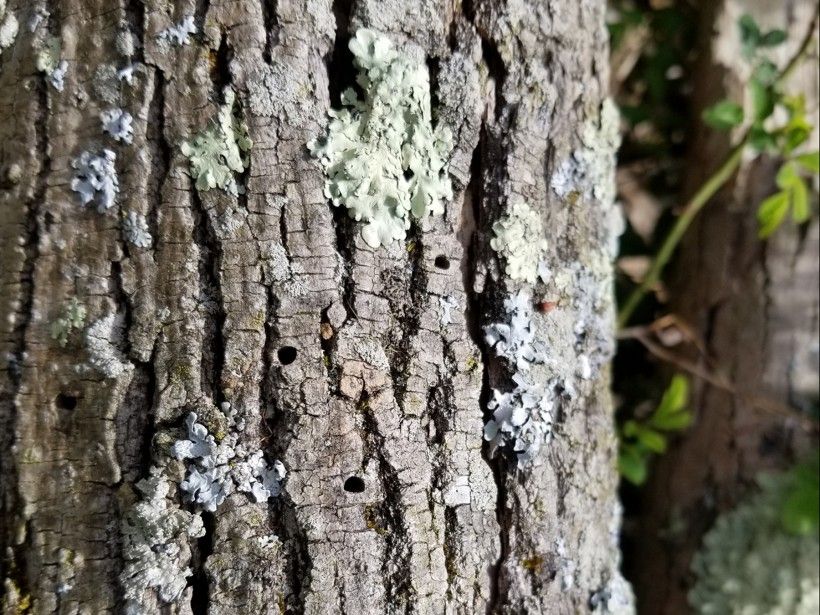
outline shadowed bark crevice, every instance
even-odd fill
[[[272,52],[279,42],[279,22],[277,14],[278,4],[278,0],[260,0],[262,9],[263,23],[266,39],[265,47],[263,51],[263,57],[266,63],[270,64],[272,60]]]
[[[366,444],[366,455],[378,462],[378,476],[385,498],[376,506],[375,511],[382,527],[386,530],[384,534],[385,547],[383,552],[384,584],[387,601],[396,612],[412,613],[412,599],[415,591],[412,585],[411,570],[411,558],[413,546],[410,542],[408,529],[405,517],[405,508],[402,503],[402,488],[398,473],[387,458],[385,451],[385,436],[381,433],[366,394],[363,395],[356,407],[362,413],[363,433]]]
[[[172,165],[173,151],[171,146],[166,137],[165,94],[166,81],[165,76],[161,69],[154,67],[152,71],[153,81],[153,94],[149,104],[146,140],[150,153],[151,166],[148,187],[148,208],[146,219],[152,239],[151,248],[155,255],[160,240],[158,217],[163,198],[163,192]]]

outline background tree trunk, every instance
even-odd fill
[[[122,609],[122,518],[139,496],[134,487],[155,465],[181,480],[180,467],[167,453],[188,412],[213,413],[228,407],[247,424],[239,439],[289,470],[282,496],[256,504],[235,492],[213,514],[201,512],[207,533],[178,556],[194,570],[183,596],[168,606],[146,587],[141,610],[173,613],[604,612],[628,593],[618,573],[615,443],[605,361],[612,339],[610,246],[616,231],[610,198],[578,193],[563,201],[549,187],[551,174],[583,144],[583,126],[598,122],[608,74],[604,0],[533,2],[322,0],[199,1],[137,0],[9,0],[21,26],[15,42],[0,55],[0,251],[2,383],[2,533],[5,612],[101,613]],[[327,112],[355,75],[346,41],[361,25],[386,32],[396,44],[427,60],[438,116],[456,135],[450,170],[456,192],[444,216],[427,220],[403,243],[373,251],[362,241],[357,226],[323,197],[323,172],[304,144],[325,131]],[[537,324],[567,374],[584,373],[592,355],[593,372],[574,380],[575,392],[556,393],[555,437],[532,468],[519,470],[503,456],[490,457],[482,432],[490,388],[511,389],[506,371],[488,354],[481,327],[496,320],[509,283],[488,247],[489,229],[514,196],[527,200],[546,221],[554,283],[538,287],[538,295],[559,305]],[[236,89],[254,143],[240,196],[195,190],[178,145],[207,126],[226,84]],[[117,209],[145,214],[155,242],[149,250],[126,244],[114,213],[80,207],[70,187],[73,160],[84,150],[115,149],[121,189]],[[49,328],[74,296],[87,308],[87,324],[116,313],[125,324],[119,344],[126,368],[112,378],[87,367],[81,332],[61,349]],[[35,67],[45,33],[58,37],[68,68],[65,89],[59,93]],[[134,115],[134,144],[114,144],[100,129],[99,113],[114,105]],[[186,46],[161,45],[157,34],[191,14],[200,32]],[[270,69],[269,105],[254,104],[247,94]],[[112,78],[112,70],[136,63],[133,87]],[[441,325],[439,298],[454,297],[453,323]],[[287,253],[287,273],[272,272],[280,249]],[[364,480],[363,492],[344,490],[350,476]],[[602,159],[604,181],[612,178],[612,153]],[[175,488],[167,506],[186,508]]]
[[[694,327],[710,360],[702,358],[702,367],[732,382],[740,395],[733,395],[697,380],[691,404],[697,420],[680,442],[657,460],[645,494],[643,516],[635,534],[641,538],[635,545],[633,578],[640,610],[650,613],[688,613],[686,594],[693,580],[689,569],[691,559],[717,514],[733,507],[752,485],[760,471],[784,469],[806,452],[816,433],[801,426],[799,420],[772,410],[773,403],[815,413],[818,402],[818,341],[820,302],[818,287],[818,221],[815,215],[804,229],[788,221],[766,241],[759,240],[756,213],[761,202],[776,190],[774,179],[780,160],[765,156],[753,161],[749,157],[730,186],[706,207],[684,240],[670,285],[670,295],[677,298],[671,309]],[[696,114],[724,97],[740,101],[749,70],[740,53],[737,20],[749,12],[765,31],[776,27],[788,31],[788,39],[772,58],[782,67],[795,53],[813,20],[817,3],[806,1],[782,3],[759,0],[727,0],[704,12],[702,31],[707,34],[694,95]],[[729,146],[725,135],[703,126],[694,139],[689,167],[692,187],[697,187],[727,154]],[[816,47],[784,87],[788,94],[805,94],[811,123],[818,126],[818,86]],[[809,150],[817,151],[817,131],[809,141]]]

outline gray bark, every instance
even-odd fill
[[[139,496],[133,486],[155,466],[183,478],[167,451],[189,411],[208,414],[227,402],[248,424],[240,440],[283,462],[288,471],[284,494],[263,504],[236,492],[204,520],[207,534],[179,554],[194,572],[182,597],[167,606],[147,587],[141,605],[146,613],[356,613],[603,612],[609,595],[624,588],[618,572],[615,450],[605,355],[613,337],[610,286],[611,201],[581,191],[563,201],[549,187],[551,174],[582,144],[583,125],[597,121],[608,77],[603,0],[537,2],[329,1],[10,0],[21,27],[14,44],[0,54],[0,285],[2,524],[4,608],[7,613],[103,613],[123,609],[121,520]],[[440,120],[452,127],[456,143],[450,166],[455,193],[444,214],[412,230],[408,242],[373,251],[362,241],[355,224],[323,197],[323,173],[304,145],[324,130],[331,97],[352,67],[344,51],[349,33],[362,25],[386,32],[399,45],[428,59]],[[570,375],[594,354],[594,374],[578,380],[574,394],[558,395],[554,438],[532,468],[519,469],[503,455],[491,457],[481,435],[491,388],[510,389],[508,375],[486,346],[481,327],[497,319],[509,283],[489,246],[490,228],[512,196],[521,196],[543,216],[548,232],[550,269],[567,283],[539,286],[539,294],[559,305],[537,325]],[[254,144],[241,196],[195,190],[178,144],[206,127],[228,83],[237,91]],[[117,208],[145,214],[155,242],[147,251],[125,243],[114,213],[80,207],[70,187],[73,160],[84,149],[114,148],[121,189]],[[87,361],[81,335],[60,348],[50,334],[51,324],[73,296],[88,308],[87,324],[113,313],[123,317],[125,370],[111,378],[78,366]],[[47,9],[46,28],[59,38],[69,67],[64,92],[56,91],[34,65],[42,31],[27,27],[37,9]],[[113,104],[134,115],[134,144],[115,144],[100,131],[99,112]],[[156,34],[190,13],[201,32],[186,46],[162,46]],[[264,110],[248,102],[265,66],[274,66],[282,79]],[[104,68],[132,62],[139,65],[131,88],[106,77]],[[289,278],[270,275],[270,259],[279,245],[287,252]],[[457,301],[452,325],[441,326],[438,299],[449,295]],[[351,475],[363,479],[365,490],[354,494],[342,487]],[[138,39],[133,58],[125,57],[124,31]],[[295,348],[296,360],[284,365],[278,351]],[[187,507],[173,490],[174,506]]]
[[[785,469],[806,453],[816,440],[816,429],[806,428],[796,416],[817,407],[818,395],[818,333],[820,329],[820,291],[818,287],[819,224],[816,216],[802,229],[788,221],[766,241],[759,240],[756,214],[759,204],[776,190],[775,175],[781,161],[765,156],[753,160],[749,156],[730,185],[707,206],[684,240],[671,284],[671,294],[677,298],[672,310],[693,326],[707,353],[700,356],[701,366],[732,382],[739,394],[735,395],[697,381],[691,405],[696,412],[695,425],[656,464],[645,494],[643,515],[638,528],[634,581],[639,604],[649,612],[688,613],[686,594],[693,580],[689,567],[693,555],[718,514],[731,508],[752,488],[758,473]],[[740,100],[748,70],[738,48],[737,18],[749,11],[764,29],[781,28],[788,32],[788,40],[773,58],[782,66],[795,53],[812,22],[816,2],[773,3],[755,0],[726,0],[704,14],[707,36],[695,99],[698,111],[724,97]],[[695,137],[690,162],[691,186],[697,186],[726,155],[730,146],[725,136],[705,127]],[[788,93],[806,95],[810,121],[817,127],[818,85],[816,52],[812,52],[785,86]],[[817,150],[816,129],[808,148]],[[791,406],[796,415],[776,411]]]

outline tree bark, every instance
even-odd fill
[[[752,487],[759,472],[786,469],[816,442],[816,429],[808,428],[798,419],[800,412],[813,412],[818,400],[818,341],[820,302],[818,287],[818,217],[799,229],[789,220],[766,241],[759,240],[756,213],[761,201],[776,191],[775,176],[780,160],[765,155],[753,160],[748,156],[731,184],[705,208],[683,242],[670,284],[674,311],[693,326],[706,352],[700,367],[734,384],[736,395],[696,380],[691,402],[696,414],[695,425],[653,467],[636,536],[634,583],[639,605],[649,613],[689,613],[686,595],[692,583],[690,560],[718,514],[733,507]],[[780,67],[793,57],[811,25],[816,7],[814,2],[774,3],[756,0],[727,0],[704,12],[705,51],[695,92],[696,114],[724,97],[740,101],[749,70],[740,53],[736,22],[743,13],[750,13],[765,31],[778,27],[788,32],[788,40],[773,57]],[[695,136],[689,166],[692,186],[698,186],[727,154],[729,147],[726,136],[703,126]],[[816,51],[812,51],[785,86],[786,93],[806,95],[809,120],[817,127],[818,87]],[[810,151],[817,151],[817,129],[807,144]],[[777,412],[791,406],[795,414]]]
[[[196,512],[172,489],[167,504],[202,515],[206,533],[178,555],[193,572],[181,597],[167,605],[147,586],[139,606],[146,613],[552,613],[605,612],[624,585],[618,570],[615,444],[605,361],[612,341],[610,245],[616,232],[610,199],[582,193],[561,200],[549,187],[552,173],[582,145],[583,127],[598,121],[608,73],[604,0],[533,2],[322,0],[199,1],[135,0],[9,0],[21,26],[14,43],[0,54],[0,237],[2,388],[3,602],[6,613],[97,613],[123,610],[121,521],[140,496],[134,487],[155,466],[181,480],[179,464],[167,452],[190,411],[215,414],[228,407],[247,424],[239,440],[283,462],[288,472],[283,494],[264,504],[234,492],[213,514]],[[407,242],[371,250],[342,208],[332,208],[323,194],[323,172],[304,145],[325,131],[327,113],[354,75],[346,42],[359,26],[385,31],[398,46],[427,60],[438,116],[456,135],[449,168],[455,193],[444,214],[412,229]],[[538,296],[559,304],[537,323],[566,374],[582,373],[592,357],[594,370],[556,398],[555,435],[532,467],[519,469],[504,455],[491,456],[482,434],[491,388],[510,389],[509,376],[483,340],[482,326],[499,320],[501,299],[514,288],[488,245],[492,226],[512,197],[523,197],[545,220],[554,281],[536,288]],[[239,178],[240,196],[195,190],[179,144],[209,125],[226,84],[235,88],[253,141],[249,170]],[[79,152],[103,147],[116,150],[120,185],[118,210],[144,214],[154,240],[149,250],[127,244],[114,213],[80,207],[70,185]],[[111,378],[83,366],[88,361],[80,332],[62,349],[51,336],[51,325],[73,297],[87,307],[87,324],[117,314],[125,326],[118,348],[126,367]],[[44,30],[59,38],[68,69],[64,92],[57,91],[35,66]],[[119,105],[134,116],[134,144],[114,144],[100,129],[99,112]],[[157,34],[191,14],[199,32],[186,45],[162,45]],[[249,103],[249,87],[258,87],[264,67],[275,67],[282,87],[268,88],[271,112]],[[111,69],[136,64],[133,86],[110,79]],[[287,277],[270,274],[271,260],[280,248],[287,254]],[[452,324],[441,325],[439,298],[455,298]],[[350,476],[363,480],[364,491],[344,489]],[[603,178],[611,181],[612,164],[605,156]],[[28,25],[37,13],[47,16],[32,30]]]

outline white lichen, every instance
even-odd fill
[[[3,50],[8,48],[13,44],[19,29],[19,24],[14,13],[6,8],[6,0],[0,0],[0,54],[2,54]]]
[[[504,301],[506,322],[495,323],[485,327],[485,340],[499,357],[506,359],[513,371],[512,380],[515,386],[512,391],[493,390],[493,398],[488,404],[488,408],[493,411],[493,418],[488,421],[484,430],[484,438],[491,442],[493,454],[499,447],[507,447],[516,455],[519,467],[524,467],[536,457],[542,445],[549,441],[552,433],[554,397],[551,393],[552,382],[537,381],[527,375],[533,365],[545,363],[546,359],[545,349],[536,339],[532,308],[532,298],[529,289],[521,289],[517,294],[511,295]]]
[[[603,101],[599,117],[592,118],[585,123],[581,135],[582,147],[574,151],[558,168],[551,179],[551,187],[559,197],[566,198],[574,193],[585,198],[593,198],[607,206],[613,204],[616,194],[614,171],[617,151],[620,144],[620,115],[616,104],[612,99],[608,98]]]
[[[592,612],[596,615],[636,615],[634,595],[631,587],[624,577],[618,573],[607,581],[601,589],[593,593],[590,599],[590,607]]]
[[[70,301],[64,305],[61,315],[51,324],[51,335],[52,339],[56,340],[61,347],[65,347],[72,332],[82,329],[84,325],[87,313],[85,307],[78,301],[76,297],[72,297]]]
[[[172,603],[180,597],[192,572],[186,564],[190,556],[188,541],[203,536],[205,532],[201,517],[180,509],[169,500],[170,483],[157,467],[153,467],[149,478],[142,480],[136,485],[143,497],[125,515],[122,523],[123,553],[124,566],[119,578],[130,610],[138,609],[143,602],[145,589],[155,589],[163,602]]]
[[[119,81],[125,81],[129,85],[133,85],[133,80],[135,71],[137,67],[133,64],[131,64],[117,71],[116,76]]]
[[[191,141],[184,141],[181,146],[182,153],[190,159],[190,173],[195,179],[197,189],[205,191],[218,187],[235,196],[239,193],[234,174],[243,172],[249,164],[249,152],[252,144],[246,123],[239,117],[235,102],[235,92],[228,86],[224,91],[224,104],[219,107],[217,121],[200,133]]]
[[[57,91],[62,92],[65,86],[65,77],[68,70],[68,62],[65,60],[61,60],[49,76],[49,81],[51,84]]]
[[[128,211],[123,218],[122,225],[124,235],[129,242],[138,247],[145,248],[151,247],[152,239],[147,221],[144,215],[134,211]]]
[[[103,212],[114,206],[119,190],[119,184],[115,165],[116,155],[112,150],[104,149],[100,155],[85,151],[71,164],[76,171],[71,183],[71,189],[78,194],[83,205],[94,202],[99,212]]]
[[[445,296],[443,297],[439,297],[439,306],[440,314],[439,318],[441,326],[446,326],[452,323],[452,310],[457,309],[459,306],[458,301],[453,296]]]
[[[117,141],[121,141],[131,145],[133,138],[133,119],[130,113],[119,108],[111,108],[101,112],[100,115],[103,130],[109,134]]]
[[[512,377],[515,388],[509,392],[502,392],[493,388],[493,398],[488,404],[488,408],[493,411],[493,418],[486,423],[483,437],[491,443],[493,453],[500,447],[507,447],[515,453],[519,467],[525,467],[537,456],[541,446],[551,440],[554,403],[544,384],[538,384],[531,381],[522,373],[516,372]]]
[[[180,485],[187,501],[194,503],[204,510],[213,512],[235,490],[249,493],[258,503],[281,493],[281,483],[286,473],[283,464],[277,460],[269,467],[265,462],[261,450],[250,453],[239,443],[236,431],[232,431],[218,444],[205,426],[197,422],[197,414],[192,412],[186,417],[187,439],[176,441],[171,448],[171,454],[177,459],[190,461],[185,479]]]
[[[452,136],[449,128],[432,125],[428,71],[424,65],[396,51],[387,36],[371,30],[359,29],[349,45],[359,72],[357,80],[365,95],[361,100],[352,88],[342,93],[343,110],[331,110],[327,137],[307,144],[310,150],[320,161],[326,173],[325,192],[335,206],[345,206],[353,219],[364,222],[362,237],[368,245],[374,248],[405,238],[412,217],[417,219],[443,213],[443,201],[452,197],[451,183],[447,171],[447,159],[452,148]]]
[[[123,325],[121,318],[115,314],[110,314],[94,322],[86,331],[85,339],[89,365],[107,377],[115,378],[131,367],[117,346],[121,342]]]
[[[34,33],[39,27],[50,15],[49,11],[42,7],[37,7],[32,14],[28,22],[28,27],[30,32]],[[5,0],[0,0],[0,5],[3,4]]]
[[[485,340],[490,347],[494,349],[497,355],[506,359],[516,370],[528,371],[532,364],[545,362],[545,349],[535,338],[535,331],[533,323],[532,297],[530,291],[524,288],[517,293],[509,295],[504,301],[504,306],[507,322],[494,323],[485,327]]]
[[[816,533],[808,536],[791,535],[782,526],[781,509],[791,483],[778,475],[760,478],[761,490],[731,511],[720,516],[711,530],[704,536],[703,545],[692,561],[692,570],[698,578],[688,597],[695,612],[704,615],[766,615],[770,614],[813,615],[820,612],[820,542]]]
[[[186,45],[190,43],[190,36],[197,33],[197,28],[195,24],[193,16],[189,15],[184,17],[181,21],[171,26],[160,32],[157,36],[158,40],[178,46]]]
[[[539,272],[539,266],[545,254],[547,247],[543,222],[540,215],[525,202],[519,201],[510,206],[506,215],[493,224],[494,237],[490,241],[491,247],[506,261],[505,271],[513,280],[524,281],[531,284],[536,282]]]

